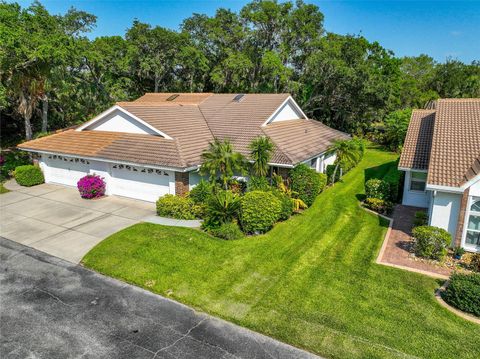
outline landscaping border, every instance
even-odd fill
[[[435,295],[436,298],[440,305],[445,308],[451,312],[464,319],[469,321],[480,325],[480,318],[478,318],[468,313],[466,313],[450,305],[446,302],[445,302],[441,296],[442,292],[444,292],[446,289],[448,285],[449,281],[447,280],[443,285],[436,290]]]

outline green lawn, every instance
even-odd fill
[[[370,148],[359,166],[344,177],[344,181],[327,190],[319,196],[313,206],[302,214],[278,225],[266,235],[235,241],[216,240],[199,231],[151,224],[137,224],[113,235],[96,246],[83,260],[85,265],[98,271],[173,298],[207,312],[305,349],[332,358],[480,358],[480,327],[457,317],[437,304],[433,294],[438,281],[425,276],[379,265],[374,263],[387,228],[386,222],[360,208],[358,198],[362,195],[365,177],[383,177],[394,168],[396,155]]]

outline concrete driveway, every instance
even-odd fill
[[[0,195],[0,236],[34,248],[47,253],[75,263],[79,262],[86,253],[104,238],[145,218],[155,214],[155,204],[130,199],[115,197],[107,197],[96,200],[87,200],[80,198],[77,189],[51,184],[44,184],[32,187],[21,187],[12,180],[5,185],[11,192]]]
[[[318,357],[256,333],[196,311],[178,303],[138,288],[101,275],[84,268],[5,239],[0,238],[0,358],[46,358],[50,359],[87,358],[145,358],[154,359],[193,358],[197,359],[284,358],[313,359]]]

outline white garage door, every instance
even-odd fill
[[[44,159],[44,164],[42,167],[44,171],[45,179],[47,183],[56,183],[71,186],[76,186],[79,179],[89,173],[90,164],[89,161],[73,158],[58,156],[49,156]]]
[[[163,195],[170,193],[169,185],[170,183],[170,177],[173,176],[173,172],[160,170],[148,169],[138,167],[119,165],[111,165],[111,177],[109,182],[109,186],[111,194],[134,198],[146,201],[153,202]]]

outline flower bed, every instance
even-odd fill
[[[86,175],[80,179],[77,183],[77,187],[79,191],[82,198],[89,199],[97,198],[101,197],[105,195],[106,188],[106,184],[103,178],[97,175]]]

